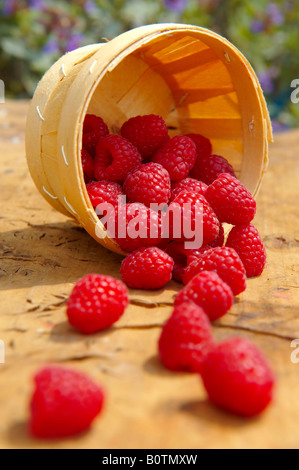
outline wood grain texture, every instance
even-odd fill
[[[258,198],[258,212],[255,222],[264,239],[268,255],[268,266],[261,277],[249,280],[246,292],[239,297],[228,315],[214,324],[213,330],[218,340],[234,334],[250,339],[264,351],[274,368],[278,381],[274,403],[259,419],[243,420],[222,412],[209,404],[199,378],[195,375],[169,373],[158,363],[156,346],[162,325],[171,312],[173,298],[179,286],[172,281],[165,290],[154,292],[130,291],[131,304],[123,317],[111,330],[87,337],[78,334],[66,323],[65,302],[75,280],[89,272],[108,273],[118,277],[121,257],[97,244],[86,232],[46,203],[33,185],[26,166],[24,147],[24,130],[27,102],[9,102],[0,106],[1,233],[0,238],[0,338],[5,342],[6,362],[0,365],[0,448],[165,448],[299,448],[299,365],[291,362],[291,340],[299,337],[299,264],[298,189],[299,169],[298,165],[299,131],[278,135],[270,150],[270,165]],[[34,372],[48,362],[60,363],[88,373],[105,388],[107,395],[106,409],[90,431],[76,438],[51,442],[31,439],[26,430],[29,400]]]

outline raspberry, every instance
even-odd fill
[[[29,427],[32,435],[39,438],[59,438],[71,436],[82,432],[88,429],[95,418],[101,411],[103,406],[104,396],[102,389],[88,377],[81,373],[70,369],[54,366],[48,366],[38,372],[34,378],[35,388],[31,401],[31,413]]]
[[[229,174],[235,177],[235,173],[232,166],[229,163],[224,157],[217,155],[204,155],[196,160],[196,162],[191,172],[190,171],[190,176],[197,179],[202,181],[208,185],[210,185],[220,174],[225,173]]]
[[[168,172],[172,181],[179,181],[185,178],[195,163],[196,157],[196,148],[194,142],[190,138],[183,136],[175,136],[166,142],[154,155],[152,161],[156,163],[160,163]]]
[[[102,137],[96,132],[91,132],[83,135],[82,141],[83,147],[93,158],[94,158],[96,154],[96,147],[99,141]]]
[[[129,141],[118,135],[109,135],[100,140],[96,148],[95,167],[95,178],[98,180],[108,180],[123,183],[128,173],[133,170],[141,164],[141,156],[137,150]]]
[[[109,203],[115,206],[118,204],[118,197],[124,195],[122,188],[118,183],[102,180],[104,181],[95,181],[90,183],[86,185],[87,191],[92,205],[95,209],[99,204],[105,203]]]
[[[96,148],[98,141],[110,133],[109,132],[108,128],[104,121],[99,117],[91,114],[87,114],[85,118],[83,128],[83,146],[90,154],[90,155],[94,157],[96,153]]]
[[[181,191],[180,193],[169,206],[169,223],[170,237],[179,241],[193,241],[195,230],[198,234],[199,224],[201,222],[200,217],[202,214],[202,231],[203,239],[202,241],[204,245],[209,243],[217,237],[219,230],[219,222],[215,214],[203,196],[195,192],[191,192]],[[180,217],[181,227],[177,226]],[[191,235],[185,233],[187,228]],[[196,224],[196,219],[199,221]]]
[[[169,282],[172,276],[173,260],[169,255],[162,250],[156,247],[143,247],[129,254],[122,262],[121,267],[121,275],[123,280],[129,287],[143,289],[158,289],[163,287],[168,282]]]
[[[247,277],[251,277],[258,276],[262,273],[266,263],[266,252],[264,246],[257,229],[251,224],[245,225],[233,227],[229,234],[226,244],[227,246],[235,249],[243,263],[245,268]]]
[[[198,249],[190,250],[190,254],[188,254],[187,261],[187,265],[185,269],[186,272],[188,266],[194,261],[196,261],[201,257],[202,253],[204,253],[213,248],[209,245],[205,245]]]
[[[170,197],[171,190],[170,183],[170,178],[166,169],[160,164],[150,162],[139,167],[128,175],[124,183],[124,189],[129,201],[132,202],[139,202],[144,204],[149,207],[151,203],[161,204],[163,203],[167,203]]]
[[[108,231],[124,251],[130,252],[142,247],[149,246],[156,246],[161,240],[162,235],[161,220],[160,215],[156,212],[140,203],[128,203],[128,204],[116,206],[115,214],[111,213],[107,219],[107,223]]]
[[[216,320],[226,314],[233,304],[233,294],[230,287],[218,276],[216,272],[210,271],[202,271],[191,279],[191,280],[176,296],[174,305],[177,306],[184,302],[193,302],[203,309],[211,321]]]
[[[207,356],[204,362],[201,373],[204,385],[206,389],[211,402],[220,407],[241,416],[250,417],[260,414],[268,405],[271,401],[275,379],[271,369],[266,359],[263,355],[253,344],[246,340],[237,337],[233,337],[217,345]]]
[[[210,323],[206,314],[202,308],[193,303],[189,303],[185,302],[175,307],[171,316],[165,324],[162,330],[158,343],[158,347],[160,359],[166,368],[175,371],[200,372],[205,357],[214,345]]]
[[[86,114],[84,121],[83,128],[83,134],[86,134],[92,132],[96,132],[100,133],[102,137],[103,137],[109,134],[109,132],[108,128],[106,124],[101,117],[97,116],[93,114]]]
[[[186,134],[186,137],[188,137],[192,139],[196,146],[196,153],[197,157],[195,165],[196,168],[197,164],[197,163],[201,158],[210,156],[212,151],[212,145],[209,139],[199,134],[196,134],[192,133],[190,134]]]
[[[131,142],[136,147],[143,158],[147,159],[168,140],[168,129],[162,117],[158,115],[150,114],[151,115],[138,116],[131,118],[123,124],[120,131],[122,136]]]
[[[193,250],[186,249],[183,242],[177,242],[173,241],[167,245],[165,250],[172,258],[174,262],[173,270],[172,275],[173,279],[178,282],[182,282],[182,280],[187,264],[187,257],[190,251]]]
[[[70,324],[82,333],[89,334],[108,328],[114,323],[123,315],[124,311],[128,304],[128,294],[126,286],[119,280],[107,275],[92,274],[88,274],[76,282],[76,283],[67,302],[67,316]]]
[[[184,284],[186,284],[197,274],[202,271],[215,271],[224,282],[229,285],[234,295],[237,295],[246,289],[246,276],[245,269],[237,253],[233,248],[221,247],[217,247],[206,251],[199,256],[198,259],[189,264],[186,270],[183,280]]]
[[[208,188],[205,194],[205,197],[215,212],[220,222],[225,222],[234,225],[244,225],[249,223],[254,217],[256,210],[256,203],[249,191],[244,186],[242,183],[232,176],[228,174],[221,174]]]
[[[94,175],[94,163],[93,159],[89,153],[84,149],[82,149],[81,152],[81,156],[82,166],[84,174],[84,178],[86,183],[93,179]]]
[[[195,179],[191,178],[186,178],[172,185],[171,201],[175,200],[176,195],[177,197],[181,191],[195,192],[200,194],[204,196],[206,190],[208,186],[204,183]]]
[[[184,243],[180,242],[172,241],[165,247],[165,251],[171,256],[174,262],[173,272],[171,277],[178,282],[182,282],[183,276],[190,256],[194,256],[196,254],[201,250],[190,249],[186,248]]]

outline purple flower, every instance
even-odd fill
[[[270,69],[259,74],[258,76],[260,84],[263,90],[266,94],[270,94],[274,92],[275,87],[273,79],[273,75]]]
[[[96,12],[98,8],[96,4],[93,0],[86,0],[84,3],[84,9],[87,14],[91,15]]]
[[[51,54],[55,54],[59,52],[60,50],[60,48],[58,40],[54,37],[50,37],[47,42],[44,46],[43,48],[43,52]]]
[[[82,33],[73,33],[75,34],[71,34],[67,40],[66,46],[65,49],[66,52],[69,52],[81,46],[84,40],[84,37]]]
[[[43,0],[29,0],[29,8],[35,10],[43,10],[45,6]]]
[[[182,13],[186,8],[188,1],[189,0],[164,0],[164,5],[167,9],[176,13]]]
[[[258,74],[258,78],[260,83],[263,90],[266,94],[270,94],[274,92],[275,90],[275,80],[279,74],[279,69],[275,66],[273,66]]]
[[[14,0],[3,0],[3,5],[1,9],[3,16],[9,16],[13,15],[16,9],[16,1]]]
[[[272,120],[272,128],[274,133],[281,132],[283,132],[289,129],[289,126],[283,123],[276,119],[274,120]]]
[[[251,31],[254,33],[259,33],[264,31],[265,27],[264,23],[260,20],[253,20],[251,24]]]
[[[279,26],[283,24],[284,22],[284,16],[280,9],[279,8],[275,3],[272,2],[267,5],[267,13],[270,21],[272,25]]]

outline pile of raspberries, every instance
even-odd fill
[[[175,297],[173,312],[162,329],[157,348],[162,365],[172,371],[195,373],[200,375],[210,401],[219,407],[241,416],[250,417],[260,414],[272,400],[275,378],[266,358],[252,343],[239,337],[233,337],[219,343],[214,340],[211,323],[225,315],[234,303],[234,297],[245,290],[247,278],[260,276],[267,260],[263,243],[257,230],[252,223],[256,210],[256,204],[251,194],[236,177],[233,168],[225,158],[213,154],[211,142],[204,136],[197,134],[178,135],[169,139],[168,129],[162,117],[153,114],[133,117],[123,124],[118,135],[111,134],[101,117],[89,114],[85,118],[83,129],[82,166],[90,202],[103,222],[103,213],[96,210],[103,202],[113,205],[114,238],[122,250],[129,254],[122,260],[120,271],[123,282],[108,275],[88,274],[76,283],[67,303],[68,322],[82,334],[92,334],[110,327],[124,314],[129,302],[128,287],[138,289],[160,289],[172,279],[185,285]],[[103,389],[88,378],[70,370],[54,366],[39,372],[35,378],[36,388],[32,398],[30,428],[33,435],[40,437],[62,437],[84,431],[101,411],[104,398]],[[166,238],[161,221],[164,206],[169,210],[175,207],[178,212],[182,225],[187,218],[192,230],[186,235],[184,231],[177,231],[175,218],[171,214]],[[191,249],[187,242],[194,241],[195,221],[199,211],[202,223],[202,245]],[[128,229],[138,217],[138,236]],[[223,223],[232,225],[225,241]],[[120,197],[126,196],[126,203],[120,204]],[[152,204],[159,205],[162,210],[154,210]]]

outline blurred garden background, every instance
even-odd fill
[[[292,91],[291,82],[299,76],[299,0],[293,0],[128,0],[75,0],[71,1],[37,0],[0,0],[0,77],[5,83],[7,98],[24,98],[31,97],[38,81],[45,71],[65,52],[87,44],[108,40],[129,29],[144,24],[164,22],[180,22],[198,25],[209,28],[225,36],[242,51],[255,68],[267,99],[275,131],[299,126],[299,104],[291,103],[290,96]]]

